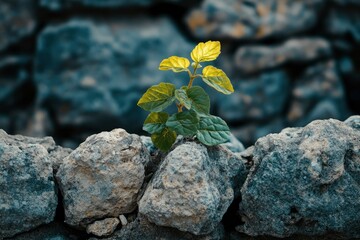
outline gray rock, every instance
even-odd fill
[[[149,159],[149,153],[141,141],[139,136],[132,134],[128,134],[124,129],[116,129],[110,132],[103,132],[89,137],[76,149],[71,154],[65,158],[56,175],[60,189],[63,195],[63,201],[65,212],[65,222],[73,227],[84,228],[95,220],[111,217],[118,217],[120,214],[133,212],[137,205],[136,203],[139,192],[144,180],[145,167]]]
[[[145,119],[147,113],[135,104],[149,86],[174,78],[174,74],[169,71],[159,71],[158,66],[162,59],[174,55],[182,56],[190,51],[190,47],[168,19],[158,19],[154,20],[133,18],[133,19],[110,20],[106,22],[82,20],[73,20],[59,25],[49,26],[40,34],[37,43],[34,76],[38,89],[38,102],[45,105],[48,111],[52,113],[59,127],[68,127],[77,129],[76,136],[90,129],[93,132],[122,127],[133,133],[142,129],[142,119]],[[177,77],[186,77],[185,73]],[[182,81],[173,81],[179,83]]]
[[[357,42],[360,42],[360,15],[358,14],[359,10],[358,8],[348,8],[344,9],[342,8],[336,7],[329,10],[326,18],[324,22],[324,27],[327,33],[339,37],[345,37],[349,35]]]
[[[61,10],[78,6],[82,6],[96,8],[103,8],[126,7],[132,7],[137,6],[142,7],[147,6],[161,2],[181,2],[178,0],[133,0],[129,1],[125,0],[79,0],[75,1],[71,0],[39,0],[39,2],[40,6],[45,7],[52,10]]]
[[[0,238],[10,237],[16,234],[30,230],[54,220],[57,203],[57,197],[53,174],[52,164],[47,147],[48,143],[52,144],[53,140],[49,138],[40,139],[8,135],[2,130],[0,130],[0,224]]]
[[[305,69],[301,76],[296,80],[293,86],[291,96],[291,100],[289,104],[289,110],[287,114],[287,119],[291,126],[303,126],[316,119],[325,119],[329,118],[344,119],[346,118],[348,114],[345,99],[345,93],[343,84],[337,73],[334,61],[329,61],[316,64]]]
[[[176,228],[181,231],[186,231],[196,235],[207,234],[214,230],[221,220],[224,214],[238,192],[235,186],[241,186],[246,177],[246,172],[244,164],[241,159],[225,148],[220,146],[208,148],[194,142],[187,142],[178,146],[167,155],[152,179],[139,203],[139,213],[155,224],[161,226],[166,226]]]
[[[220,145],[225,147],[234,153],[239,153],[245,150],[245,148],[243,144],[232,134],[231,135],[229,141],[222,144],[220,144]]]
[[[119,225],[120,221],[118,218],[107,218],[102,220],[96,221],[93,223],[87,226],[86,232],[90,234],[92,234],[101,237],[109,236],[114,232],[118,225]]]
[[[221,99],[221,101],[217,101],[218,107],[218,113],[226,122],[235,122],[251,120],[266,120],[283,112],[290,93],[288,75],[282,71],[274,71],[272,72],[262,74],[249,79],[232,79],[232,81],[235,91],[234,93]]]
[[[357,130],[360,130],[360,115],[356,115],[352,116],[345,120],[344,123],[353,128]]]
[[[100,238],[106,240],[167,240],[216,240],[225,239],[225,232],[223,227],[220,223],[214,231],[206,235],[197,236],[187,232],[183,232],[178,230],[174,228],[158,226],[150,222],[145,219],[140,217],[120,230],[116,231],[111,237],[107,238]],[[91,238],[88,240],[94,240],[98,238]]]
[[[286,128],[279,134],[271,134],[258,140],[255,145],[252,159],[254,163],[246,181],[241,190],[242,200],[239,207],[244,224],[236,228],[240,231],[253,236],[264,234],[279,237],[285,237],[295,234],[299,234],[311,236],[316,236],[331,232],[343,237],[360,237],[359,216],[360,206],[359,198],[360,194],[360,132],[337,120],[317,120],[302,128]]]
[[[238,49],[235,56],[235,63],[237,68],[243,73],[249,74],[281,66],[287,63],[301,63],[310,62],[321,58],[325,58],[330,56],[332,52],[329,42],[321,38],[294,38],[287,41],[280,45],[272,46],[243,46]]]
[[[319,11],[323,5],[323,0],[284,1],[272,0],[264,0],[258,1],[252,0],[248,1],[240,0],[225,0],[221,1],[215,0],[204,0],[200,9],[196,9],[191,12],[187,18],[187,24],[193,35],[201,39],[216,38],[249,39],[260,39],[268,37],[283,37],[290,36],[296,33],[303,32],[312,28],[315,24],[317,20]]]
[[[35,10],[36,6],[34,1],[24,0],[2,0],[0,3],[0,14],[1,18],[0,25],[0,51],[5,49],[9,46],[17,42],[23,38],[30,35],[34,32],[37,23],[35,16]]]

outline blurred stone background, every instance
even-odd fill
[[[303,126],[315,119],[335,118],[343,120],[352,114],[360,114],[360,0],[206,0],[200,1],[168,0],[0,0],[0,127],[10,134],[22,134],[32,136],[52,135],[59,144],[73,148],[91,134],[119,127],[124,128],[129,132],[143,134],[141,127],[147,114],[135,104],[148,87],[162,81],[181,83],[188,75],[156,70],[161,60],[172,55],[188,57],[191,50],[199,41],[220,40],[222,45],[222,53],[215,65],[224,69],[232,81],[236,92],[228,96],[216,94],[211,88],[212,113],[221,116],[230,125],[234,135],[246,145],[252,144],[257,138],[272,132],[278,132],[286,126]]]

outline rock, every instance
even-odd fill
[[[218,114],[227,122],[234,123],[251,120],[265,120],[282,113],[288,100],[288,96],[290,91],[289,80],[287,74],[282,71],[274,71],[272,72],[262,74],[249,79],[232,79],[232,81],[235,91],[234,93],[221,99],[221,101],[217,101],[218,107]]]
[[[218,225],[227,209],[238,192],[237,186],[241,186],[246,177],[246,172],[244,164],[238,157],[228,150],[220,146],[207,148],[203,145],[192,142],[187,142],[178,146],[167,155],[152,179],[139,203],[139,213],[158,226],[166,226],[176,228],[181,231],[185,231],[197,235],[207,234],[213,231]]]
[[[235,62],[236,66],[242,73],[249,74],[281,66],[287,63],[304,63],[313,61],[319,59],[329,57],[332,53],[330,43],[322,38],[294,38],[287,41],[280,45],[272,46],[243,46],[238,49],[235,55]]]
[[[118,225],[119,225],[120,221],[118,218],[107,218],[102,220],[96,221],[93,223],[87,226],[87,230],[86,228],[87,233],[95,235],[101,237],[110,236],[115,230]]]
[[[144,180],[145,167],[149,159],[149,154],[145,147],[142,143],[139,136],[132,134],[128,134],[124,129],[116,129],[110,132],[103,132],[89,137],[77,148],[68,156],[65,158],[56,175],[64,201],[63,201],[65,212],[65,222],[73,227],[84,228],[90,223],[95,220],[112,217],[117,217],[121,214],[133,212],[137,205],[137,197]]]
[[[353,128],[357,130],[360,130],[360,117],[359,115],[355,115],[353,116],[352,116],[345,120],[344,123]]]
[[[347,117],[347,109],[345,101],[345,95],[342,82],[337,73],[334,61],[329,61],[316,64],[305,69],[301,76],[297,79],[293,85],[291,100],[289,110],[287,114],[287,119],[291,126],[303,126],[316,119],[325,119],[329,118],[344,119]]]
[[[128,222],[125,216],[124,215],[120,215],[119,218],[120,221],[122,226],[126,226],[128,223]]]
[[[103,8],[126,7],[143,7],[150,6],[150,5],[162,2],[181,2],[178,0],[134,0],[130,1],[122,0],[79,0],[75,2],[72,0],[39,0],[40,7],[44,7],[53,10],[59,10],[80,6],[95,8]]]
[[[260,39],[268,37],[275,37],[277,38],[290,36],[294,34],[306,31],[312,28],[317,21],[319,13],[323,5],[323,0],[286,1],[270,0],[255,1],[253,0],[248,1],[240,0],[235,1],[229,0],[219,1],[215,0],[204,0],[200,9],[193,10],[186,19],[187,24],[193,35],[201,39],[224,38],[253,40],[254,39]]]
[[[279,134],[271,134],[259,139],[254,146],[253,159],[254,164],[251,169],[246,181],[241,190],[242,198],[239,207],[244,225],[240,225],[237,230],[253,236],[262,235],[269,235],[283,238],[295,234],[311,236],[319,236],[331,232],[336,233],[338,237],[355,238],[360,236],[359,220],[360,203],[358,196],[360,196],[360,132],[337,120],[332,119],[328,120],[317,120],[302,128],[286,128]]]
[[[111,237],[101,239],[108,240],[119,240],[117,239],[126,240],[174,240],[172,239],[181,240],[214,240],[225,239],[225,232],[223,227],[220,223],[214,231],[209,234],[205,235],[197,236],[186,232],[182,232],[178,230],[173,228],[165,227],[158,226],[150,222],[145,219],[141,217],[124,227],[120,230],[116,231]],[[98,238],[91,238],[88,240],[94,240]]]
[[[234,153],[239,153],[245,150],[245,148],[243,144],[232,134],[231,133],[229,141],[225,143],[221,144],[220,145],[225,147]]]
[[[0,51],[4,50],[11,45],[18,42],[23,38],[30,35],[34,32],[37,22],[36,23],[35,10],[36,6],[34,1],[22,0],[2,0],[0,3],[0,15],[2,20],[0,22]]]
[[[53,174],[52,163],[46,145],[52,138],[37,139],[20,136],[7,135],[3,130],[0,130],[0,220],[0,238],[10,237],[16,234],[30,230],[54,220],[57,203],[57,197]]]
[[[162,59],[174,55],[182,56],[190,51],[191,47],[178,32],[170,21],[164,18],[155,20],[134,18],[129,20],[124,18],[120,20],[110,20],[106,22],[74,19],[59,25],[48,26],[39,36],[37,44],[34,75],[38,89],[38,102],[51,112],[59,128],[77,129],[74,139],[83,132],[92,133],[122,127],[132,132],[139,132],[147,113],[137,106],[137,102],[148,87],[162,81],[168,81],[175,76],[171,71],[164,72],[158,70],[158,66]]]
[[[327,33],[334,36],[341,37],[345,37],[349,35],[357,42],[360,42],[360,15],[358,14],[359,8],[346,8],[344,9],[340,7],[336,7],[329,10],[326,18],[324,22],[324,27]]]

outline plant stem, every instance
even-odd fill
[[[196,74],[196,73],[199,63],[195,63],[194,69],[192,74],[190,70],[188,70],[188,72],[190,79],[187,87],[188,89],[192,87],[193,82],[196,77],[199,77]],[[182,109],[184,105],[182,104],[176,104],[178,109],[178,112],[182,112]]]

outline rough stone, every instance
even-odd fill
[[[345,120],[344,123],[353,128],[357,130],[360,130],[360,115],[356,115],[352,116]]]
[[[261,39],[267,37],[284,37],[288,36],[311,29],[317,23],[318,14],[323,5],[323,0],[284,1],[274,0],[264,0],[258,1],[252,0],[248,1],[240,0],[226,0],[222,1],[214,0],[204,0],[200,9],[196,9],[191,12],[187,18],[187,24],[193,35],[202,39],[220,38],[243,39],[249,40],[252,39]]]
[[[8,134],[0,129],[0,220],[0,238],[9,237],[19,233],[27,231],[54,220],[57,203],[57,197],[53,174],[52,163],[47,146],[49,142],[53,143],[51,138],[40,139],[18,136],[6,135]]]
[[[0,14],[1,18],[0,23],[0,51],[4,50],[11,45],[18,42],[18,41],[34,32],[36,25],[35,11],[35,7],[34,1],[28,0],[2,0],[0,3]]]
[[[265,73],[252,78],[242,79],[231,79],[235,90],[233,94],[225,97],[220,101],[217,102],[218,106],[218,114],[227,122],[233,123],[250,120],[264,120],[282,113],[284,110],[290,91],[290,86],[288,77],[286,73],[282,71],[272,71],[274,72]]]
[[[321,119],[334,118],[342,120],[347,117],[347,109],[345,101],[345,93],[342,82],[337,73],[334,61],[329,61],[316,64],[305,69],[301,76],[297,79],[293,85],[291,96],[291,101],[289,104],[289,110],[287,114],[287,121],[293,126],[303,126],[316,119]]]
[[[234,153],[238,153],[244,151],[245,149],[244,145],[232,134],[231,133],[229,141],[225,143],[221,144],[220,145],[225,147]]]
[[[208,148],[200,144],[193,142],[186,142],[177,147],[167,155],[152,179],[139,203],[139,213],[155,224],[161,226],[166,226],[176,228],[181,231],[186,231],[196,235],[205,234],[212,232],[221,220],[224,214],[234,198],[239,193],[235,186],[240,186],[246,177],[246,172],[244,164],[241,159],[225,148],[220,146]]]
[[[316,120],[303,128],[286,128],[279,134],[271,134],[258,140],[255,145],[252,159],[254,163],[245,183],[241,189],[242,199],[240,203],[240,213],[244,224],[236,228],[240,231],[253,236],[260,235],[269,235],[279,237],[285,237],[295,234],[317,236],[332,232],[338,236],[355,238],[360,236],[359,216],[360,206],[359,198],[360,194],[360,132],[337,120]]]
[[[128,223],[127,219],[124,215],[120,215],[119,218],[120,221],[122,226],[126,226]]]
[[[238,49],[235,56],[235,63],[237,68],[243,73],[249,74],[281,66],[287,63],[302,63],[311,62],[318,59],[329,57],[332,53],[330,43],[322,38],[294,38],[287,41],[280,45],[272,46],[243,46]]]
[[[108,217],[118,217],[120,214],[133,212],[137,205],[137,197],[144,180],[145,167],[149,160],[149,153],[141,141],[139,136],[132,134],[128,134],[124,129],[116,129],[110,132],[104,132],[90,136],[77,148],[69,155],[65,158],[56,175],[64,201],[63,201],[65,212],[65,222],[73,227],[83,228],[87,225],[95,220],[102,219]]]
[[[174,73],[156,70],[162,59],[174,55],[182,55],[190,51],[191,47],[178,32],[170,21],[164,18],[152,20],[141,18],[130,19],[110,20],[106,22],[74,19],[59,25],[50,25],[40,34],[37,43],[34,77],[38,88],[38,102],[46,107],[48,111],[52,113],[59,127],[77,129],[77,136],[82,132],[92,133],[122,127],[132,132],[139,132],[142,127],[141,119],[145,119],[147,113],[135,104],[149,86],[174,78]],[[186,77],[185,74],[178,77]]]
[[[102,220],[96,221],[93,223],[87,226],[86,232],[90,234],[92,234],[101,237],[109,236],[114,232],[118,225],[119,225],[120,221],[118,218],[107,218]]]

